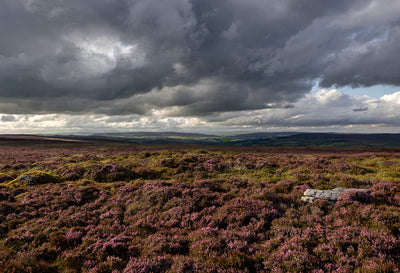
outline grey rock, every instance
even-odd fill
[[[22,175],[15,181],[22,184],[34,184],[37,180],[37,178],[35,177],[29,176],[31,175]]]
[[[370,194],[371,191],[367,189],[346,188],[334,188],[336,189],[328,190],[324,190],[308,189],[306,190],[301,198],[301,200],[307,203],[313,202],[316,199],[325,199],[333,203],[337,201],[341,194],[347,191],[352,190],[362,191],[368,193],[366,194]]]

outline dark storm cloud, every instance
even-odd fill
[[[319,80],[322,86],[369,86],[377,84],[400,85],[399,18],[400,6],[397,0],[358,0],[352,1],[290,0],[275,1],[263,0],[201,0],[128,0],[122,1],[94,0],[0,0],[0,113],[93,112],[111,114],[148,114],[152,111],[166,109],[167,115],[207,115],[218,112],[287,107],[310,91],[314,81]]]
[[[399,75],[400,67],[400,25],[395,25],[378,36],[371,41],[362,41],[359,46],[361,50],[354,52],[354,51],[339,53],[336,60],[331,63],[329,67],[325,70],[322,86],[329,86],[333,85],[342,86],[349,85],[353,87],[366,86],[371,86],[379,84],[384,84],[398,86],[400,85],[400,79]],[[368,48],[362,48],[366,43]]]

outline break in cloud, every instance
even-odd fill
[[[139,123],[134,126],[164,126],[169,123],[170,128],[206,123],[210,126],[268,126],[317,126],[363,124],[377,124],[398,125],[391,117],[396,116],[396,103],[397,93],[378,100],[351,97],[334,91],[321,91],[316,94],[309,93],[316,81],[326,90],[345,86],[358,87],[380,85],[400,86],[400,0],[342,0],[332,1],[310,0],[171,0],[167,1],[153,0],[0,0],[0,113],[4,113],[1,119],[2,125],[21,124],[21,120],[38,119],[34,114],[41,114],[45,118],[53,117],[72,130],[76,125],[72,121],[85,123],[85,117],[100,117],[97,126],[113,127],[117,119],[129,119],[122,124],[131,126],[133,119]],[[318,108],[323,98],[335,103]],[[326,96],[339,96],[335,100]],[[385,108],[385,103],[394,108]]]

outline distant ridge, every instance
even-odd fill
[[[251,140],[245,140],[237,142],[238,145],[257,145],[280,146],[306,146],[329,147],[338,147],[336,146],[345,147],[400,147],[400,134],[362,134],[340,133],[298,133],[290,135]]]
[[[193,133],[187,132],[189,133],[183,132],[128,132],[116,133],[112,132],[114,133],[101,133],[93,134],[93,136],[126,136],[124,137],[131,136],[152,136],[173,137],[179,137],[177,136],[184,137],[207,137],[212,136],[214,135],[210,135],[198,133]]]
[[[120,140],[109,138],[104,138],[88,136],[63,135],[48,135],[18,134],[5,134],[0,136],[0,144],[6,145],[9,144],[23,144],[21,143],[30,144],[66,144],[83,143],[87,144],[96,143],[115,143],[128,142]]]
[[[96,134],[97,137],[112,138],[121,139],[138,143],[181,143],[227,145],[235,145],[252,146],[256,145],[265,146],[304,146],[333,147],[337,146],[352,147],[400,147],[400,134],[391,134],[387,133],[375,134],[331,133],[311,133],[297,132],[247,133],[238,133],[219,135],[212,135],[193,133],[163,132],[136,132],[134,133],[124,133]]]
[[[14,142],[17,143],[25,142],[66,143],[120,143],[143,144],[190,144],[213,145],[261,146],[288,146],[333,147],[400,147],[400,134],[391,134],[387,133],[375,134],[332,133],[305,133],[301,132],[245,133],[237,133],[221,135],[212,135],[197,133],[183,132],[124,132],[120,133],[100,133],[86,136],[76,135],[0,135],[0,143],[5,144]]]

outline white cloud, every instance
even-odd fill
[[[308,94],[288,108],[275,108],[252,111],[227,112],[212,116],[199,117],[165,116],[171,112],[155,110],[151,111],[145,116],[135,114],[111,116],[96,114],[70,115],[66,114],[24,115],[1,115],[0,122],[0,130],[4,133],[83,133],[118,131],[182,131],[205,132],[254,131],[340,131],[367,132],[397,132],[400,124],[400,91],[374,99],[367,96],[353,96],[345,94],[335,89],[329,90],[322,89],[317,92]]]
[[[278,127],[284,129],[289,127],[304,128],[319,128],[336,126],[345,131],[347,127],[354,129],[359,127],[364,131],[366,126],[382,126],[391,126],[395,127],[400,125],[400,110],[398,106],[400,102],[400,92],[384,96],[379,99],[374,99],[367,96],[351,96],[334,89],[330,90],[321,89],[317,92],[308,94],[305,97],[294,103],[292,108],[268,109],[253,111],[245,111],[240,114],[234,113],[229,113],[221,114],[219,122],[228,125],[248,125],[270,127]]]

